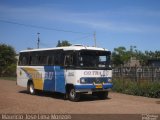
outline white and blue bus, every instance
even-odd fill
[[[61,47],[41,49],[24,50],[20,52],[19,57],[17,68],[17,83],[19,86],[26,87],[30,94],[35,94],[37,90],[57,92],[63,93],[69,100],[74,101],[78,101],[82,93],[91,93],[97,96],[101,99],[105,99],[108,95],[108,91],[112,88],[112,70],[110,64],[110,58],[111,52],[106,49],[102,48],[92,47],[88,47],[80,45],[74,45],[76,46]]]

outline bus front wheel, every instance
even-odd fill
[[[68,97],[69,95],[69,100],[76,102],[79,101],[80,97],[80,94],[76,92],[74,88],[72,88],[69,90]]]

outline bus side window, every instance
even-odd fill
[[[39,64],[42,65],[47,65],[47,56],[40,56],[40,59]]]
[[[55,61],[55,66],[58,66],[59,64],[59,57],[56,53],[55,57],[54,61],[55,59],[54,63]]]
[[[31,65],[32,58],[33,57],[29,56],[29,65]]]
[[[23,65],[23,66],[27,65],[28,61],[27,60],[27,56],[21,56],[19,59],[19,65]]]
[[[48,63],[47,65],[54,65],[54,56],[49,56],[47,57],[48,61],[47,59]]]
[[[30,59],[31,65],[35,65],[35,64],[36,60],[35,62],[36,57],[35,56],[31,56]]]
[[[18,64],[19,65],[23,66],[28,65],[28,61],[29,59],[27,54],[25,53],[20,53]]]
[[[22,61],[21,65],[22,64],[23,65],[27,65],[27,57],[25,56],[23,56]]]

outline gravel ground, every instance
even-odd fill
[[[59,94],[47,93],[40,93],[37,95],[28,95],[25,88],[17,86],[15,81],[1,80],[0,81],[0,113],[15,113],[13,114],[20,113],[40,113],[44,114],[47,113],[72,114],[160,114],[160,99],[150,98],[135,96],[128,95],[117,93],[110,92],[109,94],[109,98],[105,100],[100,100],[97,98],[90,95],[83,95],[80,102],[72,102],[68,100],[63,100],[63,95]]]

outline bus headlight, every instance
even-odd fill
[[[81,81],[82,84],[86,83],[86,80],[82,78]]]
[[[110,78],[108,78],[108,82],[111,83],[112,81],[112,79]]]

